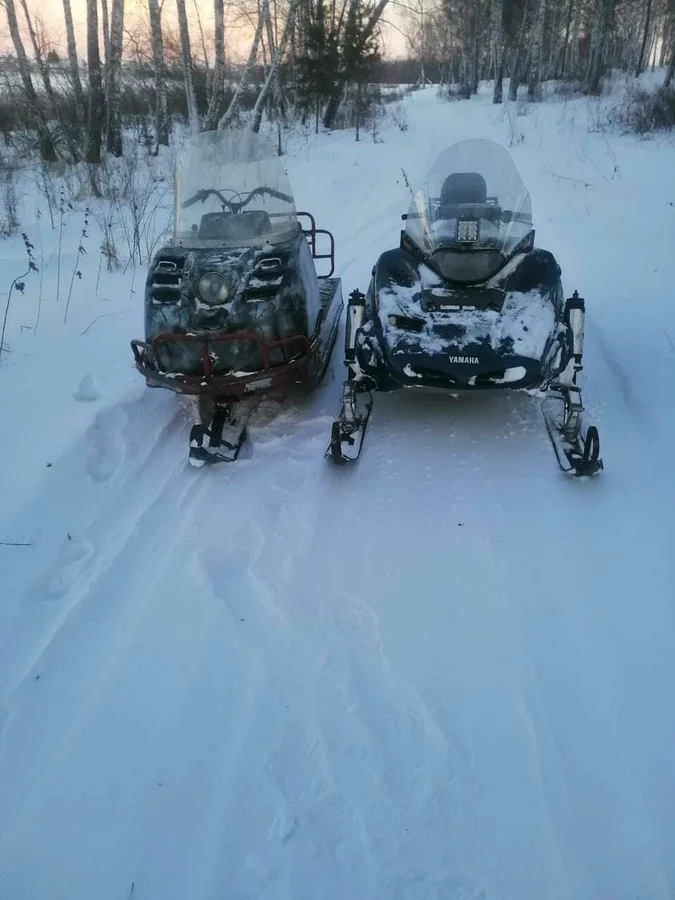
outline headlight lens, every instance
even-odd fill
[[[197,288],[200,298],[207,304],[212,305],[216,305],[224,303],[228,300],[231,292],[231,286],[228,280],[221,274],[214,272],[209,272],[200,277],[197,284]]]

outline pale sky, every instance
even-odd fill
[[[39,11],[44,21],[45,31],[61,52],[65,51],[65,30],[61,0],[28,0],[31,11]],[[202,57],[200,40],[195,9],[198,9],[208,44],[212,32],[213,14],[213,0],[186,0],[194,54]],[[232,13],[226,26],[226,48],[233,57],[237,47],[242,58],[248,53],[249,34],[241,20],[237,21]],[[86,0],[71,0],[79,55],[84,58],[86,54],[85,30],[86,26]],[[406,56],[408,46],[404,37],[394,28],[385,25],[383,31],[386,56]],[[140,15],[147,21],[147,5],[145,0],[125,0],[126,23],[130,28]],[[0,45],[3,50],[11,48],[4,9],[0,13]],[[175,1],[164,0],[164,15],[168,25],[175,23]],[[401,28],[406,28],[394,9],[389,8],[384,15]],[[21,22],[22,15],[17,2],[17,13]],[[109,8],[112,0],[108,0]]]

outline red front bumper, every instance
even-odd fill
[[[186,334],[158,334],[149,342],[133,340],[131,346],[138,371],[143,375],[150,386],[167,388],[175,392],[194,395],[203,394],[237,396],[253,392],[285,388],[309,382],[311,378],[310,365],[314,348],[307,336],[301,335],[275,341],[265,341],[257,334],[250,332],[239,332],[208,337]],[[214,372],[213,360],[209,350],[210,345],[240,341],[257,344],[262,362],[262,368],[254,372]],[[187,374],[164,370],[160,363],[160,349],[168,344],[190,344],[199,345],[203,372],[196,374]],[[280,350],[286,362],[271,363],[270,359],[273,354],[278,355]]]

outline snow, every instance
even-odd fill
[[[415,186],[445,143],[468,136],[488,136],[509,148],[532,196],[538,245],[552,250],[562,267],[567,296],[576,287],[587,302],[584,381],[588,421],[599,424],[606,470],[594,481],[571,481],[556,469],[536,400],[520,392],[458,397],[412,391],[377,396],[361,462],[352,470],[333,469],[323,457],[341,388],[343,355],[338,345],[322,390],[294,401],[261,400],[238,462],[195,470],[186,461],[191,414],[169,391],[147,389],[134,367],[128,340],[142,336],[142,270],[98,275],[93,237],[64,322],[65,295],[55,300],[55,235],[27,209],[25,229],[45,258],[42,312],[37,331],[38,275],[26,279],[26,293],[13,298],[0,368],[1,468],[0,540],[29,546],[0,546],[0,897],[11,899],[245,900],[595,900],[606,897],[669,900],[675,893],[675,706],[669,696],[675,676],[675,496],[672,380],[675,375],[672,239],[675,228],[675,157],[670,136],[638,139],[595,128],[609,98],[491,106],[488,90],[470,102],[443,103],[430,88],[405,99],[408,131],[382,127],[377,142],[353,140],[353,132],[293,137],[286,157],[298,205],[334,232],[343,291],[366,288],[377,253],[396,244],[409,197],[400,166]],[[65,231],[62,266],[70,278],[84,214],[75,212]],[[4,272],[24,272],[21,239],[0,243]],[[98,401],[78,403],[72,394],[87,375],[97,381]]]
[[[94,375],[89,372],[82,380],[77,390],[73,395],[75,399],[81,402],[92,402],[100,398],[100,388]]]

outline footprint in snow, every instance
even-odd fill
[[[462,874],[452,874],[433,887],[429,893],[425,895],[425,900],[497,900],[497,894],[483,882]]]
[[[122,436],[123,430],[128,421],[128,417],[121,408],[116,407],[99,413],[91,430],[91,436],[86,468],[88,474],[96,483],[105,483],[113,477],[120,467],[124,459],[125,451],[125,442]]]
[[[88,541],[75,539],[68,537],[62,546],[56,559],[40,577],[25,599],[23,604],[28,606],[65,597],[76,584],[82,573],[86,561],[91,557],[94,548]]]
[[[7,708],[3,706],[0,706],[0,751],[2,748],[5,733],[8,725],[9,719],[9,712]]]

